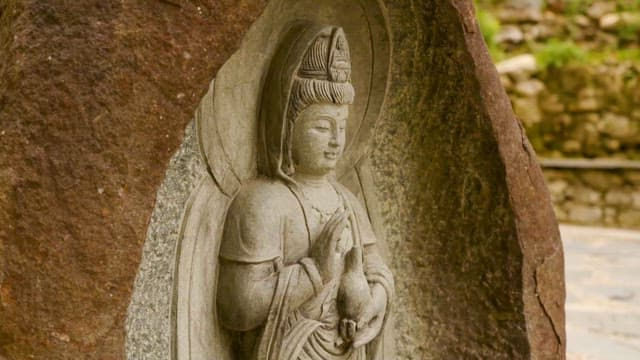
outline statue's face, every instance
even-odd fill
[[[292,142],[292,153],[296,172],[307,174],[320,175],[326,174],[334,169],[344,149],[345,143],[345,131],[348,114],[348,105],[320,104],[312,104],[302,111],[295,123]]]

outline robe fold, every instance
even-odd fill
[[[338,279],[323,285],[318,272],[309,257],[310,249],[325,224],[313,216],[309,206],[297,189],[278,180],[259,178],[241,190],[232,203],[227,216],[220,252],[220,257],[228,261],[251,264],[272,261],[277,280],[267,318],[253,346],[252,358],[247,360],[382,360],[382,331],[372,343],[355,350],[338,335],[339,316],[336,304]],[[341,198],[344,207],[350,210],[348,228],[351,234],[348,248],[355,245],[364,247],[375,244],[376,240],[366,212],[354,195],[338,183],[334,183],[334,188]],[[393,293],[393,276],[377,253],[365,255],[363,260],[365,277],[370,284],[379,283],[385,290],[388,298],[385,324]],[[314,295],[299,307],[293,308],[289,301],[294,297],[300,277],[307,277],[314,289]]]

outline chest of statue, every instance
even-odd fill
[[[324,202],[316,201],[318,197],[301,195],[299,202],[296,198],[294,203],[290,204],[289,209],[283,216],[282,222],[283,226],[281,242],[283,251],[283,258],[285,265],[297,262],[301,259],[310,255],[311,248],[321,234],[327,222],[331,216],[337,209],[345,206],[343,200],[336,191],[324,193]],[[353,243],[351,231],[352,227],[348,226],[345,230],[342,236],[341,245],[349,247]]]

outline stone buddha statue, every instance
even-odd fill
[[[378,253],[375,236],[366,211],[355,196],[337,181],[334,172],[345,148],[346,124],[355,93],[351,80],[351,64],[348,43],[342,28],[308,23],[294,25],[282,42],[271,64],[263,90],[259,118],[259,176],[243,185],[233,200],[227,213],[219,255],[217,311],[223,326],[233,334],[233,354],[237,359],[282,360],[302,359],[335,360],[382,359],[381,340],[393,295],[393,276]]]

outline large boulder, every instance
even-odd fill
[[[0,125],[0,288],[0,356],[12,359],[118,359],[124,358],[125,317],[154,205],[156,216],[177,203],[164,201],[166,186],[158,192],[163,179],[177,169],[189,170],[185,163],[168,162],[183,140],[196,157],[192,135],[183,138],[184,129],[217,70],[232,53],[245,31],[265,6],[263,1],[228,2],[167,0],[152,2],[91,1],[77,2],[3,2],[0,23]],[[471,1],[456,0],[390,1],[384,1],[393,47],[388,95],[373,135],[370,179],[384,223],[381,230],[389,248],[390,263],[397,280],[396,329],[397,358],[561,359],[565,358],[563,258],[557,225],[536,157],[513,111],[479,31]],[[143,268],[153,271],[154,256],[172,257],[173,247],[145,253]],[[535,71],[535,62],[527,58],[524,71]],[[148,342],[143,349],[152,354],[155,344]],[[157,274],[171,281],[172,272]],[[173,160],[184,158],[185,152],[178,152]]]
[[[10,359],[117,359],[123,357],[125,316],[140,258],[145,232],[169,159],[182,141],[184,129],[212,77],[237,46],[247,28],[260,13],[265,1],[224,2],[220,1],[138,1],[89,0],[83,1],[0,1],[0,219],[0,355]]]

